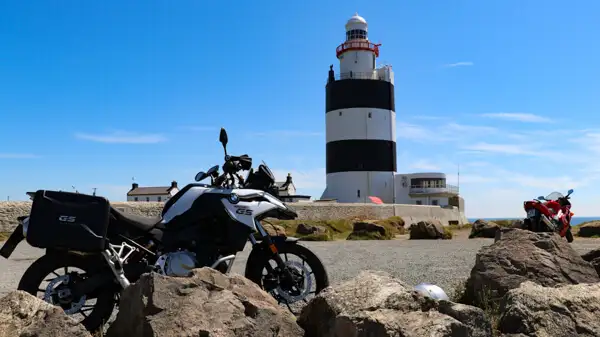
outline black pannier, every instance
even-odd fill
[[[100,252],[106,248],[106,235],[109,223],[110,205],[107,199],[97,196],[75,193],[44,190],[38,190],[35,194],[32,205],[26,239],[30,245],[40,248],[60,248],[85,252]]]

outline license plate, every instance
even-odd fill
[[[536,210],[534,209],[530,209],[528,210],[527,211],[527,218],[534,218],[536,214]]]

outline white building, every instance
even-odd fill
[[[292,177],[289,172],[285,181],[280,182],[276,182],[275,184],[278,190],[278,198],[285,202],[295,202],[306,201],[310,200],[310,196],[304,195],[296,195],[296,188],[293,182]]]
[[[326,187],[321,199],[334,199],[339,202],[352,203],[370,203],[369,196],[375,196],[385,203],[436,205],[444,206],[458,204],[458,188],[446,184],[445,173],[428,173],[396,174],[396,121],[394,83],[394,75],[392,67],[388,65],[377,67],[376,60],[379,55],[381,45],[370,42],[368,36],[368,25],[365,19],[356,14],[346,22],[346,40],[336,48],[336,55],[340,62],[339,69],[340,73],[336,75],[331,64],[326,87]]]
[[[458,197],[459,191],[458,186],[446,184],[446,174],[433,172],[429,173],[395,174],[395,203],[402,204],[430,205],[449,206],[455,206],[463,209],[462,199]]]
[[[169,199],[179,191],[176,181],[173,181],[170,186],[158,187],[139,187],[138,183],[133,183],[131,190],[127,194],[127,201],[138,202],[163,202]]]

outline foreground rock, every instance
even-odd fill
[[[90,333],[80,324],[71,318],[67,316],[61,308],[54,306],[23,291],[13,291],[0,300],[0,337],[91,337]]]
[[[448,232],[444,230],[444,226],[442,224],[439,220],[429,220],[427,221],[421,221],[417,223],[413,223],[409,228],[409,239],[450,239],[451,237]]]
[[[600,248],[590,251],[582,256],[582,258],[586,261],[590,262],[595,268],[599,275],[600,275]]]
[[[564,239],[554,233],[535,233],[525,230],[504,228],[500,230],[499,240],[492,245],[481,248],[476,257],[476,261],[466,285],[464,302],[480,304],[482,298],[491,299],[498,299],[511,289],[518,288],[520,284],[528,280],[544,286],[555,286],[559,285],[600,282],[600,277],[592,265],[584,260]]]
[[[578,226],[578,236],[583,237],[600,237],[600,221],[594,221],[589,223],[588,223]]]
[[[500,226],[494,222],[481,219],[477,219],[472,225],[471,232],[468,238],[494,238],[497,230],[499,230]]]
[[[491,325],[480,308],[444,301],[436,301],[424,296],[402,282],[391,277],[386,272],[360,272],[357,277],[340,285],[325,289],[303,309],[298,322],[306,331],[306,337],[384,337],[399,336],[410,337],[433,336],[439,337],[450,336],[463,336],[484,337],[491,336]]]
[[[162,276],[154,273],[143,275],[140,280],[124,291],[121,297],[121,304],[117,318],[107,332],[107,337],[145,337],[214,336],[223,337],[248,336],[299,337],[304,335],[303,330],[296,324],[294,316],[280,305],[269,295],[249,280],[239,275],[226,275],[209,268],[193,270],[193,276],[189,278],[175,278]]]
[[[519,288],[509,291],[502,301],[501,308],[502,313],[499,324],[499,330],[504,333],[522,333],[529,336],[541,336],[564,337],[578,336],[585,337],[600,336],[600,322],[599,318],[600,308],[600,283],[571,285],[555,288],[543,287],[532,282],[523,282]]]

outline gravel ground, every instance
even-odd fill
[[[355,276],[362,270],[381,270],[386,271],[401,279],[409,284],[415,285],[421,282],[428,282],[438,284],[449,293],[454,289],[455,285],[467,278],[474,263],[477,251],[483,246],[493,244],[493,239],[466,239],[467,233],[459,233],[453,240],[408,240],[406,236],[402,236],[395,240],[383,241],[347,241],[325,242],[301,242],[315,252],[325,264],[332,284],[347,280]],[[21,243],[9,260],[0,257],[0,295],[8,292],[16,288],[22,274],[33,261],[42,255],[43,251],[29,246],[25,243]],[[600,239],[585,239],[577,238],[573,244],[574,248],[581,253],[600,247]],[[243,273],[244,268],[249,251],[248,247],[237,258],[233,268],[235,273]]]

